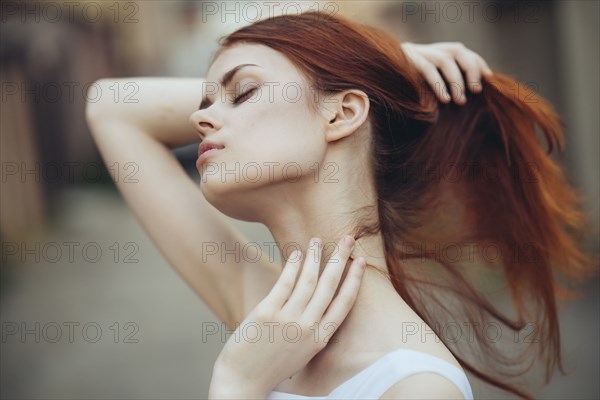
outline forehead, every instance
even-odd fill
[[[223,50],[211,65],[207,74],[207,80],[212,81],[217,81],[228,71],[241,64],[256,64],[273,74],[284,76],[294,75],[298,75],[299,71],[289,59],[281,53],[267,46],[261,44],[245,43],[239,43]]]

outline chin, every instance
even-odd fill
[[[248,189],[247,185],[240,183],[236,183],[234,179],[230,182],[223,182],[217,177],[213,177],[201,181],[200,187],[201,191],[208,202],[219,211],[229,217],[239,220],[251,222],[260,222],[256,214],[256,210],[248,208],[255,202],[250,200],[248,194],[244,189]]]
[[[211,176],[201,175],[200,188],[206,199],[212,204],[220,199],[228,198],[239,192],[239,185],[236,185],[234,178],[231,182],[223,181],[219,176]]]

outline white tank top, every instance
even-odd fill
[[[442,359],[423,352],[402,348],[391,352],[380,358],[363,370],[337,387],[327,396],[306,396],[282,392],[273,391],[267,396],[267,400],[286,399],[378,399],[390,388],[395,384],[408,376],[418,373],[435,373],[442,376],[452,382],[462,393],[465,400],[473,400],[473,393],[467,377],[463,370]]]

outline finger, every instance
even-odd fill
[[[320,278],[315,291],[307,306],[304,315],[312,321],[320,321],[325,311],[330,304],[339,284],[349,257],[354,247],[354,240],[351,236],[347,236],[340,241],[336,250],[329,260]]]
[[[468,48],[461,42],[448,42],[446,43],[442,43],[443,47],[451,54],[458,59],[459,56],[471,55],[476,58],[481,67],[480,71],[486,76],[490,76],[494,74],[491,69],[487,63],[479,54],[472,50]]]
[[[426,62],[421,68],[421,72],[425,79],[429,84],[440,101],[444,103],[448,103],[451,99],[449,95],[444,81],[437,68],[432,63]]]
[[[479,63],[476,58],[471,55],[467,54],[463,52],[457,56],[456,61],[461,68],[465,73],[467,81],[466,84],[467,86],[472,92],[477,93],[481,91],[481,75],[482,71]]]
[[[408,57],[409,58],[414,58],[414,54],[415,50],[412,43],[408,42],[404,42],[400,44],[400,45],[402,49],[406,54]]]
[[[441,66],[439,64],[438,67],[442,73],[448,84],[451,95],[454,101],[459,104],[464,104],[466,101],[464,82],[461,72],[455,60],[451,59],[443,62]]]
[[[493,71],[492,70],[487,63],[481,56],[477,55],[477,59],[482,68],[483,74],[483,75],[487,77],[491,77],[493,75]]]
[[[334,326],[336,330],[346,317],[354,304],[358,294],[366,266],[365,259],[361,257],[353,262],[346,277],[343,282],[339,292],[325,313],[319,326],[323,333],[326,334],[327,327]]]
[[[302,260],[302,252],[299,250],[294,250],[288,259],[286,264],[282,272],[277,281],[265,299],[277,309],[281,309],[286,301],[288,300],[294,288]]]
[[[302,271],[300,277],[296,286],[284,308],[292,311],[298,313],[303,311],[314,292],[317,284],[320,266],[321,248],[322,243],[320,239],[314,237],[310,242],[302,268]]]

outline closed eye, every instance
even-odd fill
[[[255,87],[245,92],[238,96],[233,100],[233,104],[237,105],[238,104],[248,99],[257,89],[257,87]]]

